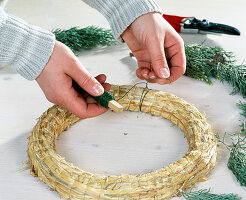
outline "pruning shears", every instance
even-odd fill
[[[194,17],[184,17],[180,16],[170,15],[163,14],[163,17],[177,32],[182,33],[198,33],[202,32],[209,33],[216,33],[223,34],[236,35],[240,35],[240,31],[236,28],[235,27],[223,24],[216,23],[210,22],[207,20],[206,19],[200,20]]]

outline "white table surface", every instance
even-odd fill
[[[96,118],[83,120],[78,123],[62,134],[57,141],[57,152],[79,167],[94,173],[101,173],[118,175],[122,173],[139,174],[163,167],[179,159],[186,153],[188,146],[182,132],[170,122],[161,118],[151,116],[147,114],[126,112],[119,114],[109,112]],[[47,101],[36,82],[27,81],[7,67],[0,70],[0,200],[44,200],[54,200],[62,198],[55,192],[50,190],[46,184],[29,175],[29,170],[16,172],[24,166],[26,160],[27,138],[40,115],[52,104]],[[245,10],[246,4],[244,0],[218,0],[198,1],[194,0],[180,1],[176,0],[170,1],[158,1],[167,14],[173,14],[187,16],[195,16],[199,18],[206,18],[212,21],[233,25],[239,28],[242,33],[240,37],[223,35],[182,35],[186,43],[200,43],[205,40],[205,44],[219,46],[235,53],[238,63],[242,63],[245,58],[246,46],[246,28],[245,24],[246,14]],[[154,84],[149,87],[173,93],[198,107],[200,111],[206,113],[207,119],[215,131],[221,133],[238,131],[242,118],[235,104],[243,99],[240,95],[229,96],[232,88],[226,84],[222,84],[216,81],[213,87],[187,77],[183,77],[174,83],[162,86]],[[108,28],[109,26],[106,20],[102,15],[79,0],[27,0],[23,1],[15,0],[9,0],[7,11],[22,18],[28,22],[50,30],[57,28],[68,28],[74,26],[84,27],[90,25],[97,25]],[[82,52],[79,57],[81,61],[93,75],[104,73],[108,76],[108,82],[114,84],[132,84],[139,81],[135,76],[136,64],[135,60],[128,57],[129,51],[126,45],[102,48]],[[219,145],[217,162],[215,169],[211,172],[209,180],[198,184],[199,189],[211,188],[213,193],[237,193],[246,200],[246,189],[240,186],[226,165],[230,153],[221,145]],[[173,199],[183,199],[181,196]]]

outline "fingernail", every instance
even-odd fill
[[[97,84],[95,84],[92,89],[93,89],[97,96],[98,95],[102,95],[104,91],[103,87],[101,85]]]
[[[158,78],[156,76],[152,76],[149,78],[153,79]]]
[[[170,75],[170,73],[168,69],[166,68],[161,68],[160,71],[161,77],[164,78],[168,78]]]
[[[148,74],[142,74],[144,78],[148,79],[148,77],[149,79]]]

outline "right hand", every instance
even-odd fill
[[[48,101],[65,107],[80,118],[85,118],[94,117],[98,115],[102,114],[108,110],[100,105],[91,97],[86,94],[79,94],[73,89],[72,84],[72,79],[76,81],[85,91],[93,96],[99,96],[103,94],[104,90],[109,90],[111,85],[104,83],[106,79],[106,76],[102,74],[94,78],[83,66],[77,58],[73,53],[67,46],[60,42],[56,41],[52,54],[48,62],[43,70],[36,80],[40,87],[44,93]]]
[[[138,62],[138,69],[136,70],[136,74],[141,80],[151,81],[151,83],[168,84],[175,81],[185,73],[186,64],[186,60],[184,48],[184,43],[182,39],[179,35],[163,17],[160,13],[147,13],[139,17],[123,32],[122,37],[136,58]]]

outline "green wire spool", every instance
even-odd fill
[[[104,95],[98,96],[92,96],[100,105],[106,108],[109,108],[109,102],[113,100],[115,100],[112,94],[106,91],[102,94]]]
[[[104,91],[103,95],[99,96],[93,96],[89,95],[93,98],[102,106],[106,108],[110,108],[115,112],[119,113],[123,111],[123,107],[118,103],[115,100],[112,94],[106,91]],[[72,82],[72,86],[78,93],[82,93],[81,94],[86,92],[73,80]]]

